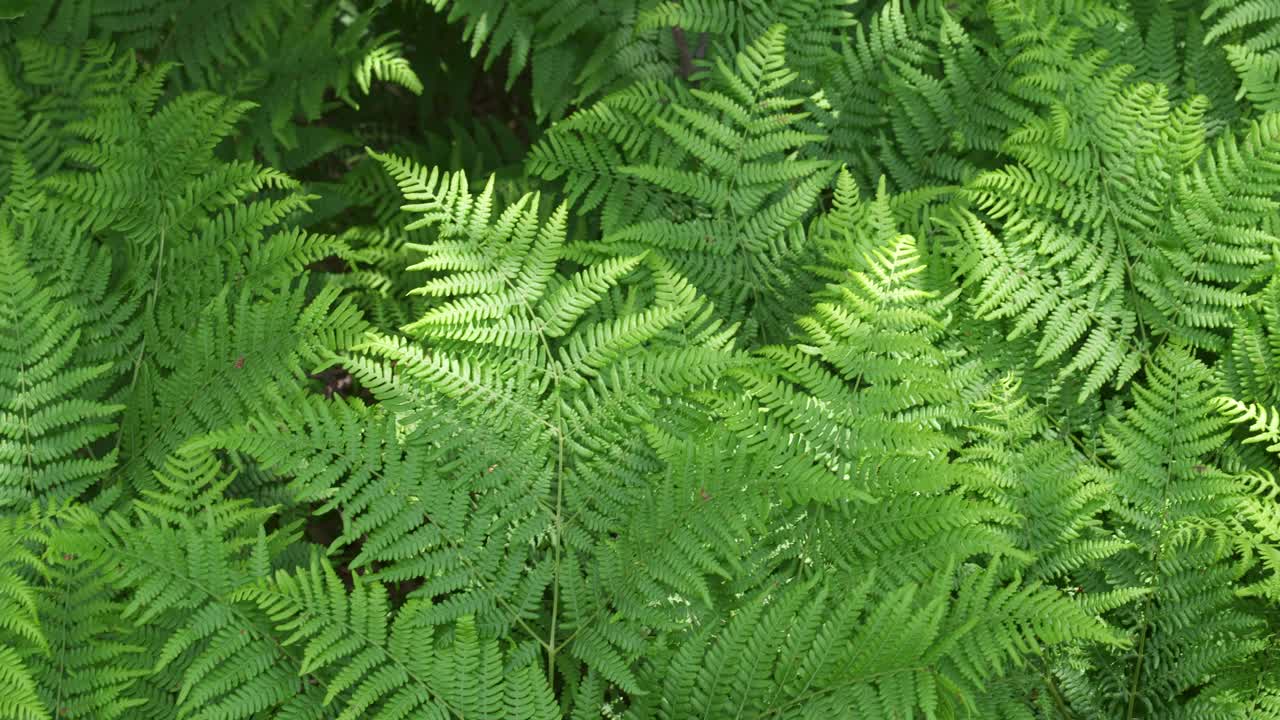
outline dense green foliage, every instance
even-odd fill
[[[932,719],[1280,719],[1280,0],[251,0],[24,0],[0,8],[0,719],[117,718]]]

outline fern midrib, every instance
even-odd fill
[[[553,511],[552,588],[552,600],[549,635],[545,641],[538,635],[533,636],[543,646],[547,659],[547,682],[554,688],[556,659],[558,654],[557,637],[561,588],[563,516],[563,494],[565,459],[564,439],[567,430],[561,400],[562,373],[550,346],[549,340],[535,310],[529,303],[524,293],[520,293],[509,277],[503,273],[503,281],[518,300],[526,313],[526,318],[536,333],[546,358],[547,371],[551,373],[551,399],[554,403],[552,431],[556,438],[556,463],[554,477],[556,486],[555,503]]]
[[[54,694],[54,708],[59,709],[63,707],[66,672],[66,646],[60,643],[57,648],[58,668],[56,686]],[[68,631],[69,625],[68,621],[71,615],[69,611],[70,593],[62,591],[63,586],[60,582],[57,586],[59,588],[60,606],[62,611],[59,615],[58,620],[63,629],[59,636],[60,640],[65,641],[69,639],[70,635]]]
[[[1167,528],[1169,508],[1168,497],[1169,488],[1173,481],[1173,465],[1167,455],[1172,453],[1173,448],[1169,446],[1166,450],[1165,480],[1161,488],[1161,509],[1160,524],[1154,539],[1155,548],[1151,559],[1152,575],[1155,579],[1153,590],[1144,598],[1140,611],[1141,623],[1137,653],[1128,698],[1125,720],[1133,720],[1141,676],[1144,664],[1147,639],[1150,629],[1149,608],[1163,577],[1159,567],[1164,545],[1158,540]],[[1173,403],[1172,427],[1179,427],[1179,417],[1181,413],[1181,387],[1179,382],[1175,382],[1173,389],[1174,396]]]
[[[1098,147],[1093,134],[1088,134],[1088,141],[1098,162],[1098,177],[1107,206],[1107,215],[1125,264],[1126,278],[1126,291],[1130,298],[1130,304],[1135,316],[1135,322],[1141,341],[1141,347],[1136,349],[1145,362],[1149,363],[1151,358],[1149,350],[1151,347],[1142,313],[1138,311],[1141,306],[1138,298],[1132,260],[1129,250],[1126,234],[1122,233],[1113,196],[1107,177],[1107,168],[1103,160],[1105,156],[1102,148]]]
[[[22,405],[22,429],[24,440],[23,446],[24,452],[24,468],[28,483],[34,484],[35,475],[34,470],[34,435],[30,426],[29,410],[31,403],[26,401]],[[28,377],[28,363],[23,363],[18,366],[19,386],[23,397],[29,396],[30,391],[30,385]]]

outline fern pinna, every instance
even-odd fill
[[[881,0],[691,1],[437,0],[31,3],[0,6],[0,718],[478,718],[680,720],[807,718],[1280,718],[1280,223],[1273,0]]]

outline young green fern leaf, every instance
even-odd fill
[[[421,94],[424,88],[422,82],[414,72],[408,60],[401,55],[401,45],[395,42],[387,41],[372,49],[361,59],[354,72],[357,83],[363,92],[369,93],[372,81],[376,79],[397,84],[416,94]]]
[[[849,265],[842,273],[824,270],[840,283],[830,285],[810,314],[796,321],[805,334],[795,346],[770,346],[761,351],[766,366],[737,374],[747,394],[777,408],[764,418],[767,425],[778,425],[778,433],[764,433],[760,439],[792,436],[819,454],[840,458],[840,475],[858,466],[861,453],[903,452],[923,458],[945,451],[953,442],[938,431],[956,397],[955,354],[938,346],[949,321],[949,306],[955,295],[942,296],[926,284],[925,267],[914,237],[897,233],[892,219],[875,209],[876,219],[863,223],[843,217],[855,207],[856,188],[845,174],[838,186],[836,210],[826,219],[825,228],[832,234],[823,244],[840,245]],[[784,384],[796,381],[807,393],[793,396]],[[845,224],[859,234],[851,236],[839,228]]]

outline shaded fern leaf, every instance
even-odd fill
[[[1144,384],[1134,387],[1134,406],[1110,426],[1105,438],[1116,469],[1109,475],[1117,493],[1115,521],[1135,547],[1108,560],[1105,566],[1116,585],[1143,588],[1144,598],[1108,613],[1117,624],[1132,628],[1139,652],[1102,659],[1106,703],[1115,711],[1136,705],[1158,714],[1189,718],[1212,707],[1242,709],[1244,700],[1233,687],[1230,668],[1262,653],[1267,643],[1260,631],[1262,621],[1231,590],[1244,570],[1231,561],[1233,540],[1226,524],[1242,488],[1206,457],[1226,438],[1225,421],[1211,408],[1215,390],[1207,368],[1178,346],[1165,346],[1156,353]],[[1205,677],[1219,678],[1205,685]]]
[[[11,27],[20,44],[34,39],[71,48],[104,37],[125,51],[121,57],[137,57],[149,64],[178,68],[175,77],[178,91],[208,91],[254,103],[241,138],[236,138],[237,155],[246,158],[259,149],[274,166],[280,167],[287,151],[295,148],[308,137],[300,121],[317,121],[328,108],[333,95],[355,106],[351,93],[352,79],[367,93],[370,76],[396,83],[412,91],[421,91],[421,82],[404,60],[395,41],[370,29],[382,6],[308,0],[272,0],[250,6],[215,2],[179,2],[164,0],[142,4],[128,0],[107,0],[90,6],[61,4],[55,0],[33,0],[24,16]]]
[[[38,512],[34,508],[29,512],[8,514],[0,519],[0,717],[22,720],[46,720],[52,716],[39,694],[38,673],[31,667],[33,656],[48,655],[50,649],[45,630],[40,623],[37,586],[46,567],[34,548],[45,539]]]
[[[870,188],[883,176],[888,176],[892,190],[907,191],[933,185],[957,184],[999,164],[994,156],[1009,134],[1033,116],[1032,107],[1012,86],[1014,68],[1008,47],[960,24],[957,17],[945,11],[930,13],[926,4],[915,10],[899,2],[885,2],[872,17],[841,42],[839,61],[830,68],[826,82],[835,116],[831,133],[832,149],[850,165],[859,183]]]
[[[256,507],[249,501],[228,499],[225,490],[235,477],[223,474],[220,461],[205,451],[183,450],[171,457],[157,476],[157,489],[144,492],[130,516],[113,513],[101,521],[86,512],[76,547],[129,599],[120,614],[148,636],[150,673],[168,691],[163,701],[184,716],[203,718],[248,718],[267,712],[288,716],[314,706],[319,700],[312,689],[293,675],[299,661],[273,639],[269,620],[241,597],[243,590],[271,573],[275,559],[293,539],[297,526],[288,526],[267,534],[262,528],[275,509]]]
[[[1065,600],[1041,588],[992,585],[989,574],[975,573],[959,581],[953,604],[931,593],[942,585],[906,586],[880,597],[869,592],[874,583],[824,578],[828,584],[794,582],[747,599],[731,620],[690,633],[670,654],[655,659],[645,680],[653,684],[655,699],[634,703],[627,717],[816,717],[827,713],[856,712],[859,718],[892,718],[908,709],[923,716],[977,709],[987,681],[993,680],[1023,652],[1019,643],[1058,644],[1080,636],[1113,643],[1116,639],[1097,622]]]
[[[431,623],[421,622],[417,613],[430,605],[414,600],[392,614],[384,587],[354,574],[349,592],[330,565],[314,559],[310,566],[295,574],[277,573],[271,583],[243,592],[267,613],[283,637],[284,647],[295,647],[303,653],[299,672],[320,677],[324,690],[323,704],[341,708],[338,719],[419,717],[430,718],[467,717],[506,717],[535,720],[559,717],[551,692],[536,666],[506,667],[496,641],[479,637],[472,619],[461,618],[447,644],[437,641]]]
[[[34,501],[60,502],[75,498],[101,479],[116,463],[115,449],[99,447],[100,457],[94,451],[95,445],[116,430],[116,417],[123,406],[103,402],[106,388],[99,381],[111,372],[111,362],[92,362],[81,347],[82,337],[93,334],[70,300],[57,296],[32,273],[23,241],[20,245],[12,217],[0,208],[0,272],[8,279],[0,293],[0,394],[0,506],[23,507]]]

